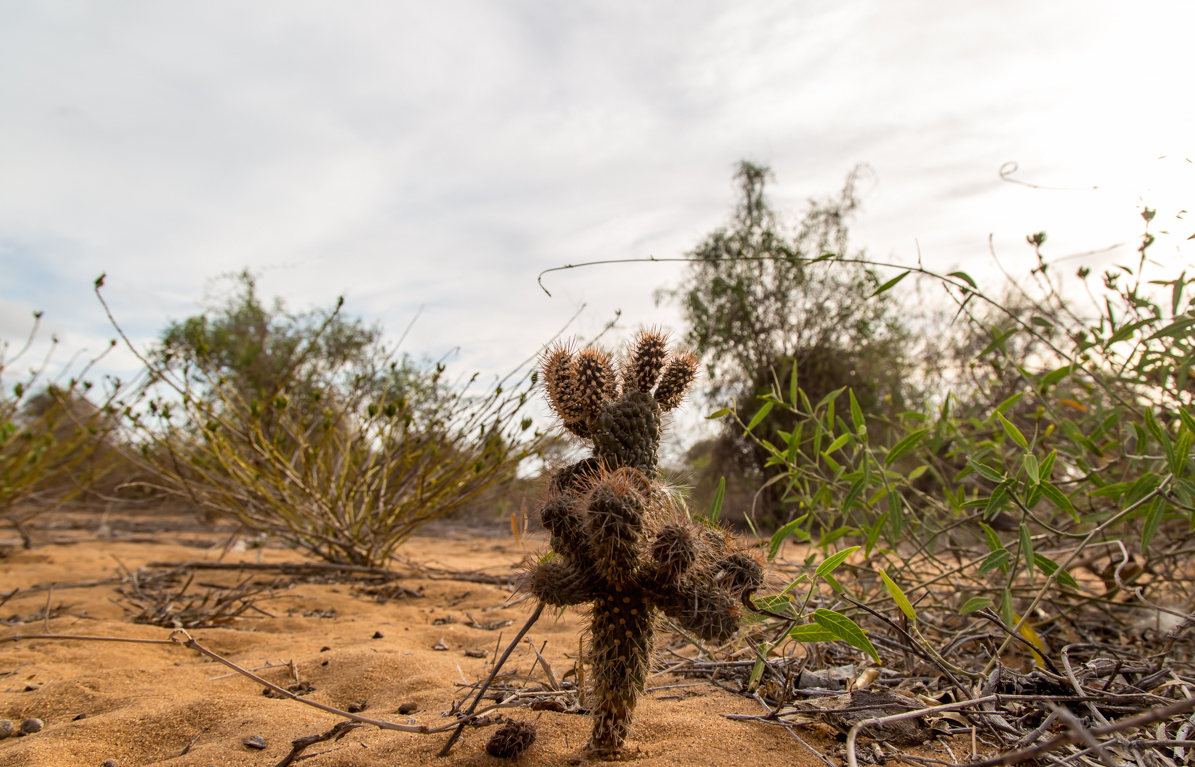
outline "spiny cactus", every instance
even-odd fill
[[[624,742],[634,709],[650,670],[655,625],[660,611],[688,631],[707,641],[726,641],[737,629],[742,602],[763,584],[762,558],[737,547],[725,531],[696,522],[667,498],[656,477],[662,413],[678,407],[696,375],[696,360],[687,354],[669,354],[664,336],[647,330],[636,338],[618,372],[609,354],[591,348],[576,354],[565,345],[551,349],[542,359],[542,378],[549,402],[568,431],[592,444],[593,455],[555,472],[540,516],[555,555],[544,559],[527,573],[525,587],[545,604],[559,607],[592,603],[588,625],[594,725],[588,749],[598,755],[616,753]]]

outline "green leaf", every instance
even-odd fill
[[[1193,441],[1195,441],[1195,436],[1189,431],[1183,431],[1177,441],[1174,451],[1169,455],[1171,471],[1176,477],[1182,475],[1189,459]]]
[[[888,517],[888,513],[886,511],[878,518],[871,529],[869,529],[865,543],[865,555],[869,556],[878,540],[879,536]]]
[[[852,483],[843,502],[842,506],[845,510],[851,508],[862,492],[865,488],[866,478],[861,476]]]
[[[712,501],[708,518],[710,521],[715,522],[719,519],[725,492],[725,478],[723,475],[719,481],[714,497]]]
[[[1023,463],[1030,485],[1037,485],[1040,481],[1039,465],[1035,456],[1031,453],[1027,453],[1023,459]]]
[[[1058,582],[1078,590],[1079,586],[1078,582],[1065,570],[1060,570],[1058,563],[1051,559],[1039,553],[1032,555],[1036,565],[1048,575],[1052,575],[1058,571],[1057,580]]]
[[[963,615],[967,614],[991,607],[995,604],[991,599],[984,597],[972,597],[966,601],[959,610],[959,614]]]
[[[844,386],[826,395],[819,401],[814,410],[819,410],[825,405],[832,403],[848,387]]]
[[[1186,335],[1189,328],[1195,324],[1195,318],[1183,318],[1166,326],[1147,338],[1146,340],[1153,340],[1166,337],[1177,337]]]
[[[968,463],[972,468],[976,472],[985,479],[992,482],[1003,483],[1006,479],[1005,475],[995,469],[972,458],[968,458]]]
[[[861,409],[854,394],[853,390],[848,391],[851,416],[857,434],[863,435],[865,427],[865,420]]]
[[[1104,347],[1106,348],[1116,343],[1126,340],[1132,336],[1137,330],[1154,321],[1153,319],[1143,320],[1123,326],[1118,330],[1104,342]]]
[[[770,540],[769,553],[768,559],[770,560],[775,558],[783,542],[789,537],[798,531],[799,525],[806,519],[808,515],[804,515],[791,521],[780,528],[775,532]]]
[[[1022,522],[1019,527],[1019,533],[1021,549],[1021,557],[1026,563],[1027,568],[1031,576],[1034,574],[1034,568],[1033,549],[1031,533],[1027,525]]]
[[[994,552],[1005,548],[998,534],[987,524],[980,522],[980,526],[985,535],[985,539],[990,551]]]
[[[1018,392],[1005,400],[995,408],[995,413],[1004,413],[1019,401],[1024,396],[1025,392]]]
[[[873,298],[889,290],[894,287],[906,277],[907,277],[910,271],[906,271],[886,282],[877,289],[871,296]]]
[[[798,373],[796,360],[794,359],[793,361],[790,380],[790,402],[793,408],[797,408],[799,404],[798,399],[798,393],[799,389],[798,384]]]
[[[1006,587],[1004,590],[1001,603],[1001,617],[1009,629],[1013,629],[1017,625],[1017,620],[1013,608],[1010,590]]]
[[[1051,477],[1052,471],[1057,455],[1057,450],[1054,450],[1041,462],[1039,474],[1039,481],[1044,480],[1049,481]]]
[[[1079,522],[1080,518],[1068,496],[1053,484],[1051,482],[1043,480],[1038,486],[1044,496],[1057,508],[1068,514],[1075,522]]]
[[[815,575],[819,577],[824,577],[830,574],[846,560],[849,556],[860,548],[860,546],[853,546],[836,553],[826,558],[816,569]]]
[[[917,617],[914,608],[899,586],[888,576],[884,569],[879,569],[880,574],[887,590],[901,610],[912,623],[916,625]]]
[[[1071,365],[1067,365],[1059,368],[1044,375],[1041,380],[1041,386],[1045,388],[1057,383],[1070,375],[1073,369]]]
[[[729,408],[723,408],[705,417],[707,421],[708,420],[720,418],[725,416],[731,413],[733,411]]]
[[[983,515],[985,519],[990,519],[1005,506],[1009,495],[1008,483],[1003,483],[995,489],[991,497],[989,498]]]
[[[977,356],[982,358],[997,348],[1004,349],[1004,342],[1012,335],[1017,332],[1017,328],[1011,328],[1005,331],[1001,332],[993,327],[992,340]]]
[[[881,662],[878,654],[864,632],[854,621],[839,613],[823,608],[818,608],[812,616],[816,623],[834,635],[836,639],[841,640],[865,652],[876,662]]]
[[[911,433],[901,440],[888,451],[885,457],[885,464],[888,466],[918,446],[925,437],[932,430],[928,429],[923,429]]]
[[[842,434],[829,445],[824,452],[828,454],[840,449],[849,442],[851,436],[848,434]]]
[[[1189,431],[1195,432],[1195,418],[1183,407],[1178,407],[1178,413],[1181,420]]]
[[[972,288],[977,288],[977,284],[967,273],[960,271],[956,271],[949,274],[946,276],[955,277],[964,281]]]
[[[773,407],[774,403],[769,400],[762,406],[749,423],[745,430],[749,432],[765,418]]]
[[[1002,413],[997,413],[997,417],[1004,431],[1013,442],[1023,449],[1028,449],[1028,443],[1026,439],[1016,426],[1006,419]]]
[[[1154,499],[1146,516],[1145,523],[1141,538],[1141,547],[1142,553],[1147,555],[1153,538],[1156,534],[1160,524],[1166,504],[1165,498],[1159,496]]]
[[[794,626],[787,635],[799,642],[809,643],[829,641],[834,641],[839,637],[816,622]]]
[[[979,574],[985,573],[993,569],[1006,567],[1010,559],[1010,553],[1004,548],[991,552],[980,565],[978,569]]]

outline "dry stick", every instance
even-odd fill
[[[434,728],[421,725],[402,725],[364,717],[302,698],[269,682],[200,645],[183,629],[174,630],[168,639],[148,639],[76,635],[48,634],[19,634],[0,638],[0,642],[36,639],[96,641],[150,644],[167,644],[188,647],[228,667],[286,698],[354,721],[379,727],[379,729],[428,734],[443,732],[453,728],[456,724],[448,724]],[[185,641],[179,639],[180,635],[186,637]]]
[[[328,563],[237,563],[193,561],[180,563],[160,562],[150,562],[145,567],[154,568],[209,570],[277,570],[282,572],[323,571],[338,571],[385,576],[396,578],[404,577],[390,569],[353,565],[347,565]]]
[[[402,725],[364,717],[313,701],[305,699],[258,676],[200,645],[186,630],[178,629],[171,633],[170,641],[196,651],[224,665],[287,698],[354,721],[379,727],[381,729],[420,733],[424,734],[448,729],[452,725],[447,725],[441,728],[432,728],[422,725]]]
[[[1162,492],[1174,477],[1168,473],[1161,481],[1156,489],[1135,503],[1110,518],[1090,531],[1066,560],[1062,562],[1054,572],[1050,574],[1030,605],[1024,612],[1020,620],[1012,629],[1012,633],[1006,637],[983,670],[984,674],[989,673],[1000,656],[1007,648],[1012,639],[1012,635],[1019,633],[1060,573],[1064,572],[1067,568],[1089,544],[1096,535],[1120,520]]]
[[[1117,764],[1089,730],[1083,727],[1082,723],[1068,710],[1063,707],[1056,707],[1055,712],[1058,716],[1077,737],[1092,751],[1096,754],[1105,767],[1118,767]]]
[[[957,710],[998,701],[1001,696],[995,695],[991,695],[983,697],[940,706],[924,708],[883,717],[862,720],[851,727],[848,733],[846,744],[848,767],[858,767],[857,758],[855,752],[855,745],[859,731],[866,726],[878,725],[918,718],[942,711]]]
[[[0,638],[0,643],[7,642],[14,642],[32,639],[42,639],[65,640],[121,642],[151,644],[177,644],[172,639],[148,639],[98,636],[86,635],[46,634],[16,634]]]
[[[436,756],[443,757],[448,755],[452,747],[461,735],[465,726],[473,715],[483,696],[496,677],[498,672],[532,626],[540,618],[545,606],[541,601],[531,616],[509,645],[501,657],[494,665],[489,676],[478,691],[470,707],[461,716],[461,720],[445,745]]]
[[[1152,709],[1136,716],[1114,722],[1110,725],[1090,730],[1089,733],[1094,737],[1109,735],[1154,723],[1195,709],[1195,697],[1191,697],[1166,707]],[[1007,767],[1036,757],[1067,745],[1078,743],[1081,739],[1077,733],[1071,731],[1036,746],[1018,751],[1004,754],[967,766],[970,767]]]
[[[331,729],[321,734],[307,736],[293,740],[291,752],[275,765],[275,767],[288,767],[298,759],[304,750],[313,745],[330,740],[339,740],[351,730],[361,726],[358,722],[343,721],[338,723]]]

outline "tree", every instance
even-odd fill
[[[851,171],[837,196],[812,201],[797,226],[785,226],[764,194],[771,169],[743,160],[734,174],[741,194],[730,223],[713,231],[689,255],[694,259],[679,288],[670,294],[679,301],[688,329],[685,339],[707,363],[711,401],[731,404],[748,416],[758,408],[757,398],[774,387],[787,392],[794,369],[803,390],[813,402],[845,386],[851,387],[865,413],[875,414],[900,406],[905,398],[909,333],[891,293],[873,296],[880,283],[873,269],[840,260],[848,254],[848,222],[860,205],[855,191],[861,168]],[[714,443],[701,446],[710,453],[703,480],[739,473],[753,487],[766,481],[768,453],[731,426]],[[792,431],[791,417],[778,412],[757,426],[756,434],[779,445],[784,431]],[[783,522],[783,493],[769,487],[759,498],[764,514]]]

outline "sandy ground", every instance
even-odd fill
[[[43,718],[46,728],[38,734],[0,740],[0,767],[23,765],[95,766],[114,759],[118,765],[276,765],[290,750],[290,740],[330,729],[340,718],[290,700],[265,698],[260,685],[182,646],[34,639],[0,643],[0,719]],[[450,615],[465,621],[467,611],[479,622],[514,620],[502,630],[504,645],[531,613],[531,601],[503,607],[512,594],[503,586],[413,577],[400,582],[425,596],[382,604],[356,592],[351,583],[299,583],[258,604],[273,617],[251,611],[228,628],[192,630],[198,642],[244,667],[274,666],[256,673],[284,687],[294,682],[289,668],[277,667],[292,661],[300,680],[315,685],[309,699],[340,708],[365,703],[364,715],[395,722],[441,726],[463,682],[471,683],[488,672],[500,631],[432,622]],[[759,704],[705,685],[649,692],[637,712],[627,761],[649,765],[732,765],[824,767],[783,729],[725,719],[723,713],[760,713]],[[10,551],[0,562],[0,597],[16,588],[113,577],[118,560],[131,570],[153,561],[216,560],[221,551],[194,545],[93,540]],[[483,750],[493,728],[468,729],[448,759],[435,758],[447,735],[406,734],[362,726],[337,743],[316,745],[304,753],[318,755],[300,762],[314,767],[423,764],[468,765],[504,764]],[[162,639],[169,629],[132,623],[119,603],[115,582],[98,586],[53,592],[53,633]],[[509,574],[537,543],[521,547],[512,539],[416,537],[401,551],[409,560],[450,568]],[[517,709],[506,712],[517,719],[537,721],[538,741],[517,763],[525,765],[581,764],[590,723],[584,715]],[[558,619],[547,614],[529,633],[559,675],[573,669],[582,619],[570,611]],[[42,631],[46,592],[15,596],[0,608],[0,638]],[[223,561],[304,561],[297,552],[271,549],[228,554]],[[803,728],[800,735],[825,754],[836,745],[828,734]],[[534,658],[525,644],[505,669],[533,672]],[[236,573],[201,573],[197,581],[229,583]],[[694,682],[662,674],[650,680],[654,687]],[[251,750],[241,742],[252,735],[266,739],[267,749]],[[396,713],[404,703],[418,707],[409,717]],[[466,650],[484,651],[485,658],[468,657]],[[12,625],[13,616],[27,616],[23,625]]]

